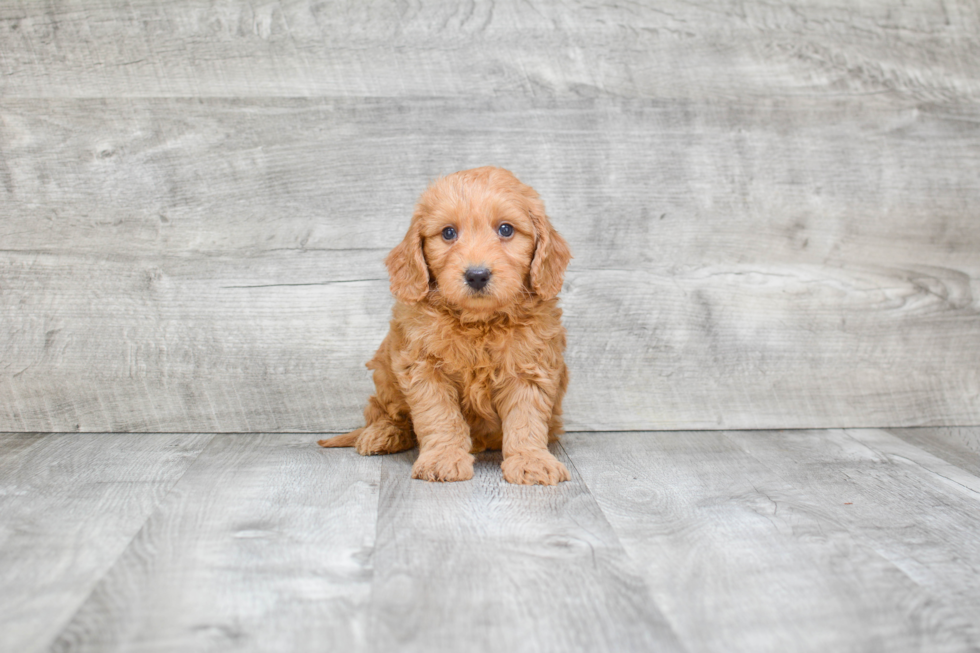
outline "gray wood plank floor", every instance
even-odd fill
[[[572,481],[553,488],[510,487],[499,475],[499,454],[481,454],[473,481],[443,485],[412,481],[408,474],[415,452],[367,459],[347,450],[322,450],[302,434],[3,434],[0,445],[0,651],[83,651],[577,651],[978,651],[980,638],[980,477],[969,461],[980,427],[956,429],[569,433],[555,450],[572,472]]]
[[[108,434],[100,435],[54,434],[35,437],[33,446],[23,447],[26,439],[18,435],[0,435],[0,588],[0,648],[6,652],[42,650],[55,634],[87,598],[98,581],[112,567],[123,552],[130,550],[132,539],[212,436],[191,434],[157,435]]]

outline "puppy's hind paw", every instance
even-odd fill
[[[570,480],[570,474],[565,466],[546,450],[515,453],[505,458],[501,466],[505,480],[513,484],[530,485],[555,485],[560,482]]]
[[[376,422],[363,428],[358,437],[355,445],[358,453],[365,456],[371,455],[395,453],[409,449],[415,446],[415,438],[409,433],[392,424],[381,422]]]
[[[412,478],[429,481],[448,482],[468,480],[473,478],[473,470],[474,456],[468,452],[444,449],[436,451],[427,451],[420,453],[412,468]]]

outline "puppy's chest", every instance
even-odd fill
[[[459,339],[441,352],[442,371],[458,384],[467,389],[471,386],[490,387],[500,380],[510,366],[508,360],[508,349],[505,343],[494,339],[477,337],[470,339]]]
[[[441,361],[441,369],[447,378],[456,386],[464,412],[477,415],[492,420],[496,414],[493,404],[494,391],[512,375],[511,347],[513,343],[501,338],[475,336],[467,338],[458,338],[437,354]]]

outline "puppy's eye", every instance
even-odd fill
[[[455,228],[451,227],[445,227],[442,231],[442,237],[447,241],[451,241],[456,239],[457,235]]]
[[[511,237],[514,233],[514,227],[507,223],[502,223],[498,228],[498,233],[501,237],[506,238]]]

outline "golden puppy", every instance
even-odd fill
[[[561,403],[569,379],[563,357],[566,339],[556,298],[571,254],[565,241],[552,227],[537,193],[503,168],[484,167],[451,174],[436,181],[421,196],[404,240],[385,259],[396,301],[388,334],[367,367],[372,370],[376,391],[364,411],[366,426],[349,433],[318,442],[323,447],[354,446],[363,455],[399,452],[419,445],[420,451],[412,472],[413,478],[435,481],[457,481],[473,478],[473,452],[503,448],[503,477],[511,483],[552,485],[570,478],[567,469],[546,448],[562,432]]]

